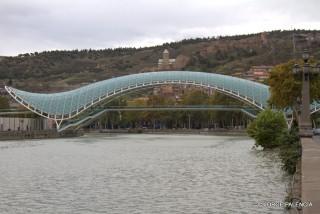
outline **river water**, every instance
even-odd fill
[[[30,213],[35,214],[86,213],[119,213],[123,214],[140,213],[152,214],[157,213],[246,213],[285,213],[284,208],[266,206],[266,202],[282,202],[286,195],[286,187],[288,180],[280,169],[280,162],[275,154],[252,150],[253,140],[243,137],[231,137],[191,135],[140,135],[90,135],[77,138],[0,142],[0,213],[21,214]]]

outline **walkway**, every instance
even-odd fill
[[[313,138],[301,138],[302,150],[301,172],[302,172],[301,186],[302,196],[302,202],[312,202],[312,207],[303,207],[303,214],[320,214],[320,137],[317,136]]]

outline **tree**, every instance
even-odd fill
[[[298,96],[300,98],[301,84],[299,81],[295,79],[292,70],[294,65],[294,61],[290,61],[290,62],[278,65],[279,66],[274,67],[270,74],[269,80],[268,80],[270,87],[270,91],[271,95],[268,102],[278,108],[285,108],[290,106],[294,106],[295,103]]]
[[[0,97],[0,109],[9,109],[9,101],[7,97],[1,96]]]
[[[285,171],[292,175],[295,173],[298,160],[299,160],[301,153],[300,155],[301,148],[299,143],[300,139],[298,133],[298,128],[295,126],[289,130],[283,133],[279,140],[281,142],[279,155],[281,159],[283,164],[282,167]]]
[[[288,62],[274,67],[270,74],[268,81],[270,88],[271,95],[269,101],[269,103],[275,107],[280,108],[288,108],[286,107],[296,108],[297,104],[297,98],[301,96],[301,76],[295,77],[293,73],[293,67],[295,63],[293,60]],[[313,77],[311,80],[311,100],[320,99],[320,77]]]
[[[256,145],[260,145],[264,148],[273,148],[279,146],[282,135],[287,129],[287,126],[286,121],[282,112],[280,111],[272,111],[270,108],[259,113],[256,119],[250,123],[247,129],[247,132],[249,136],[255,139],[256,143]]]

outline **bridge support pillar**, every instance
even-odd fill
[[[300,76],[302,80],[301,101],[301,112],[299,120],[299,133],[301,137],[312,137],[313,133],[312,130],[312,126],[310,114],[310,78],[312,75],[316,75],[320,72],[319,71],[318,67],[313,67],[308,63],[309,59],[309,54],[307,50],[306,49],[302,55],[304,62],[302,69],[299,65],[295,65],[293,69],[293,73]]]
[[[310,76],[308,66],[306,63],[303,68],[302,77],[302,89],[301,94],[302,100],[300,120],[299,128],[299,132],[300,136],[305,137],[310,137],[313,135],[312,130],[312,126],[310,116]]]

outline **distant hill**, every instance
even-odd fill
[[[274,31],[255,34],[220,37],[188,39],[177,42],[163,44],[158,46],[142,48],[125,48],[94,50],[47,51],[37,53],[21,54],[15,57],[0,57],[0,78],[7,83],[11,80],[15,86],[23,89],[36,91],[45,90],[63,90],[78,86],[82,84],[128,74],[156,70],[158,60],[162,55],[163,50],[166,48],[170,49],[171,56],[176,58],[177,70],[187,70],[213,72],[227,74],[246,72],[252,65],[275,65],[293,59],[295,51],[299,51],[299,45],[295,44],[302,37],[311,48],[313,56],[320,58],[320,31],[294,30],[296,31]],[[293,40],[293,34],[297,36]]]

